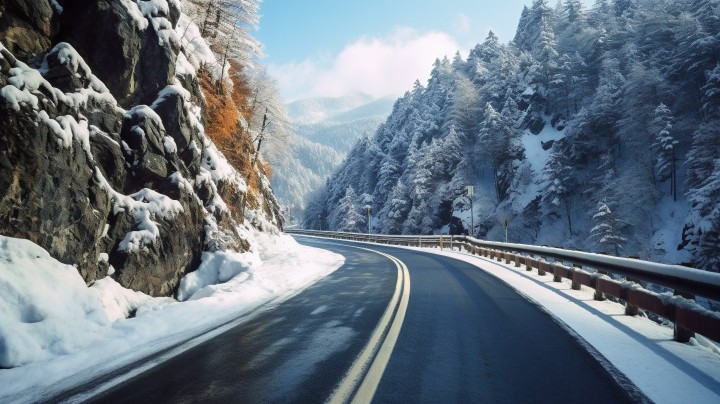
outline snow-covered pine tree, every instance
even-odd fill
[[[665,104],[661,103],[655,110],[655,116],[652,122],[652,130],[655,135],[655,142],[653,145],[656,154],[655,159],[658,178],[662,181],[670,180],[670,190],[673,200],[677,200],[677,190],[676,147],[679,142],[674,136],[672,132],[673,124],[673,119],[671,111]]]
[[[411,205],[410,201],[408,200],[409,194],[407,187],[401,182],[397,182],[389,196],[386,205],[385,212],[381,212],[380,216],[386,218],[381,224],[380,232],[386,234],[401,234],[403,229],[403,225],[408,215]]]
[[[688,192],[692,194],[694,188],[701,187],[704,182],[712,173],[714,160],[720,153],[720,107],[720,62],[714,69],[706,73],[706,83],[702,88],[702,110],[704,122],[700,124],[693,135],[692,146],[687,157],[688,172],[686,182]]]
[[[604,249],[604,252],[612,252],[617,256],[627,240],[622,234],[622,230],[628,224],[618,218],[610,207],[606,199],[599,201],[596,208],[596,212],[593,216],[594,227],[590,231],[590,237],[600,249]]]
[[[692,209],[688,220],[691,224],[693,232],[689,248],[693,253],[699,267],[716,272],[720,272],[720,157],[714,161],[713,170],[710,176],[704,180],[701,186],[693,191],[689,199]]]
[[[573,233],[572,221],[573,213],[573,205],[572,200],[575,193],[577,184],[573,167],[570,165],[566,155],[563,152],[557,151],[552,153],[544,169],[543,175],[546,185],[543,199],[546,209],[557,212],[562,207],[564,207],[564,212],[567,220],[569,232]]]
[[[334,228],[336,231],[347,232],[363,232],[367,229],[366,219],[361,210],[357,195],[352,186],[348,186],[344,196],[339,200],[333,216]]]
[[[557,59],[558,55],[557,48],[557,41],[553,26],[549,16],[543,15],[543,17],[540,21],[540,26],[538,39],[537,58],[540,64],[542,71],[544,89],[549,90],[552,77],[557,67]]]

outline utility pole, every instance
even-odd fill
[[[474,190],[474,186],[468,184],[467,189],[467,196],[470,201],[471,213],[471,225],[470,236],[473,237],[474,235],[474,219],[473,204]]]

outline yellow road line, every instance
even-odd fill
[[[370,403],[376,391],[396,343],[406,314],[410,291],[409,273],[405,264],[393,256],[382,252],[365,248],[355,247],[382,255],[394,262],[397,268],[398,275],[394,294],[381,319],[368,342],[328,401],[328,403],[335,404],[351,402],[356,403]]]

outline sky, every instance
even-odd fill
[[[263,0],[260,11],[260,26],[255,36],[264,44],[266,57],[263,62],[277,82],[286,102],[309,97],[335,97],[354,92],[363,92],[376,97],[401,95],[412,87],[412,83],[418,78],[424,84],[429,76],[433,61],[446,55],[452,57],[458,50],[465,57],[471,48],[483,41],[491,30],[504,42],[510,41],[514,35],[523,5],[531,6],[532,0],[509,0],[497,1],[474,0]],[[593,0],[582,0],[589,7]]]

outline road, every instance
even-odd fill
[[[298,236],[300,242],[334,251],[347,257],[344,266],[301,293],[246,323],[189,350],[95,397],[94,402],[239,402],[248,403],[271,402],[325,403],[339,384],[351,380],[346,375],[373,337],[386,310],[394,315],[393,326],[388,325],[381,334],[385,340],[391,340],[392,327],[400,327],[389,356],[378,373],[364,366],[357,383],[351,383],[350,397],[356,392],[362,380],[377,379],[373,402],[636,402],[643,399],[630,385],[624,390],[580,343],[543,311],[488,274],[466,263],[445,257],[385,246],[374,246],[316,239]],[[363,249],[359,246],[390,254],[406,264],[409,275],[409,299],[403,317],[401,299],[391,311],[388,304],[396,299],[402,278],[396,264],[383,255]]]

